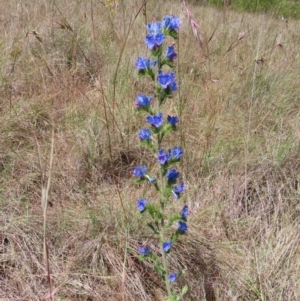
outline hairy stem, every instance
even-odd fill
[[[161,228],[160,233],[161,239],[161,243],[165,243],[165,218],[164,213],[165,203],[164,194],[165,188],[163,176],[163,168],[161,165],[159,174],[160,192],[160,203],[162,216],[161,223]],[[169,298],[171,295],[171,290],[168,275],[167,255],[163,250],[162,252],[163,266],[165,273],[165,279],[164,279],[167,291]],[[161,139],[160,134],[158,134],[157,141],[158,151],[161,147]]]

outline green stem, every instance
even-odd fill
[[[166,256],[167,256],[165,252],[163,250],[162,256],[163,262],[163,266],[166,274],[165,275],[165,281],[168,297],[171,297],[171,291],[170,284],[168,276],[169,273],[168,272],[167,260]],[[161,233],[161,237],[164,242],[164,225],[163,225],[162,226]],[[162,223],[163,224],[163,221]]]
[[[165,213],[164,215],[165,203],[164,195],[165,189],[165,185],[163,177],[164,175],[163,167],[161,165],[160,167],[159,175],[160,193],[160,204],[162,216],[161,223],[161,228],[160,233],[161,243],[165,243]],[[167,255],[162,249],[162,260],[163,266],[165,273],[165,279],[164,279],[167,291],[168,297],[169,299],[171,296],[171,291],[170,284],[168,276],[168,273]],[[157,138],[157,150],[158,152],[161,148],[162,139],[163,137],[161,133],[158,133]],[[159,113],[162,102],[161,96],[160,95],[157,104],[157,113]],[[158,61],[160,61],[160,57],[159,56]]]
[[[165,188],[163,176],[163,169],[161,165],[160,167],[159,178],[160,188],[161,186],[160,193],[160,203],[162,216],[161,223],[161,231],[160,229],[161,242],[164,243],[165,241],[165,221],[164,210],[165,205],[164,194]],[[167,255],[163,250],[162,252],[162,260],[163,266],[165,273],[165,283],[168,295],[168,297],[171,297],[171,292],[170,283],[168,278],[168,274]],[[158,151],[161,147],[161,136],[162,135],[158,134],[157,139]]]

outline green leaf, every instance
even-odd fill
[[[168,31],[168,35],[169,35],[176,40],[178,39],[178,32],[174,30],[170,31]]]
[[[172,194],[173,187],[169,186],[167,186],[164,191],[164,194],[163,195],[165,199],[168,199]]]
[[[150,76],[153,81],[155,80],[155,76],[154,72],[152,68],[148,68],[147,70],[147,74]]]
[[[171,227],[174,222],[177,221],[181,220],[181,215],[178,213],[176,213],[172,215],[168,218],[168,223],[166,227],[168,228]]]
[[[158,261],[156,265],[155,263],[154,270],[154,271],[161,275],[161,276],[165,282],[165,279],[166,273],[161,263],[159,262]]]
[[[157,231],[154,226],[153,227],[152,223],[147,223],[148,226],[151,230],[152,228],[152,230],[155,234],[159,235],[158,229]]]
[[[183,297],[188,291],[188,286],[186,285],[182,288],[181,293],[181,297]]]
[[[151,141],[141,140],[143,141],[140,141],[141,146],[144,146],[151,151],[153,150],[154,146],[153,141],[149,140]]]
[[[134,184],[139,184],[145,180],[144,176],[143,178],[138,178],[134,179]]]
[[[156,49],[151,51],[152,56],[157,57],[161,56],[162,54],[162,48],[164,47],[161,46]]]
[[[168,123],[164,125],[162,129],[162,134],[165,135],[171,131],[175,129],[174,128],[171,124]]]
[[[151,203],[150,205],[149,202],[147,205],[147,209],[150,215],[155,222],[157,222],[157,221],[162,219],[163,217],[163,216],[156,204]]]
[[[174,66],[174,62],[169,59],[165,57],[161,62],[161,67],[165,65],[169,66],[170,68],[174,68],[175,64]]]
[[[179,231],[177,229],[176,231],[172,233],[171,238],[172,241],[176,242],[178,239],[179,235]]]
[[[140,261],[144,261],[146,258],[147,257],[143,255],[139,255],[138,258]]]
[[[142,76],[146,75],[146,71],[144,70],[139,70],[138,73],[138,77],[142,77]]]

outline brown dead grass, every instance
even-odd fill
[[[91,12],[90,1],[54,3],[42,2],[32,5],[31,1],[9,1],[0,3],[1,33],[0,140],[0,300],[47,300],[51,291],[55,300],[164,300],[164,287],[149,263],[137,261],[137,250],[140,243],[149,240],[153,249],[159,252],[155,239],[150,238],[141,218],[136,212],[135,201],[144,193],[153,198],[155,194],[147,188],[132,185],[131,172],[133,166],[142,162],[151,164],[155,161],[138,144],[136,133],[144,124],[143,117],[135,113],[133,103],[136,93],[152,91],[147,81],[139,80],[134,76],[133,64],[137,55],[148,55],[143,43],[144,16],[138,17],[128,38],[117,73],[116,67],[129,25],[133,20],[142,1],[120,2],[113,13],[96,1]],[[292,21],[287,25],[263,15],[251,15],[228,12],[226,23],[221,22],[223,13],[207,7],[189,6],[199,26],[204,43],[201,50],[195,42],[182,5],[169,5],[164,1],[149,1],[147,20],[167,14],[178,14],[182,20],[179,49],[181,99],[183,106],[181,121],[183,131],[171,139],[181,142],[185,150],[182,174],[188,190],[184,197],[191,210],[188,234],[176,246],[171,261],[172,268],[187,270],[177,285],[189,284],[189,291],[186,300],[272,300],[294,301],[300,299],[299,282],[299,163],[299,51],[298,22]],[[47,221],[51,288],[46,280],[46,270],[43,255],[43,223],[41,201],[42,174],[48,177],[52,127],[54,130],[54,154]],[[166,106],[166,112],[174,114],[179,110],[176,98]],[[181,203],[175,203],[173,210],[181,210]],[[42,171],[39,162],[39,152],[42,163]]]

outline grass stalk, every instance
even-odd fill
[[[147,4],[148,0],[144,0],[143,3],[138,10],[129,26],[129,28],[122,45],[118,59],[116,68],[114,73],[113,82],[113,90],[112,109],[112,113],[114,116],[115,112],[115,108],[116,106],[119,111],[119,108],[116,102],[116,84],[117,78],[119,71],[121,60],[122,59],[126,44],[134,24],[137,18],[140,14],[144,8],[146,2]],[[123,138],[121,134],[121,138],[123,141]],[[120,115],[122,119],[122,114],[120,114]]]
[[[47,236],[47,213],[49,193],[51,182],[52,168],[53,164],[54,150],[54,126],[52,122],[52,127],[51,144],[49,164],[48,174],[47,181],[45,174],[43,170],[42,162],[39,144],[36,139],[37,144],[37,148],[40,167],[42,180],[41,194],[41,202],[43,213],[43,241],[44,259],[46,267],[47,275],[47,281],[49,288],[49,294],[52,301],[52,291],[51,278],[49,258],[49,253],[47,241],[48,241]]]

